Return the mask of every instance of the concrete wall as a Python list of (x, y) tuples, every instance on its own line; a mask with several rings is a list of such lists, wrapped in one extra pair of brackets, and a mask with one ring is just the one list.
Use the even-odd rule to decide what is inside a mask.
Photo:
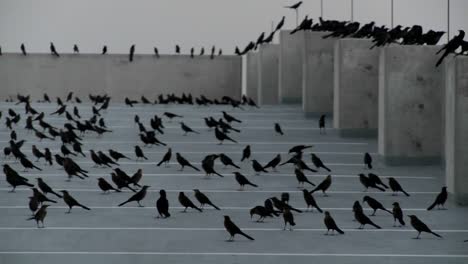
[(258, 100), (259, 104), (266, 105), (271, 105), (279, 103), (279, 87), (278, 83), (279, 73), (279, 50), (280, 46), (277, 44), (264, 44), (259, 48), (258, 57)]
[(442, 102), (444, 87), (444, 72), (441, 67), (434, 68), (438, 57), (435, 53), (441, 48), (437, 46), (395, 46), (382, 48), (379, 60), (379, 110), (378, 143), (379, 154), (383, 156), (385, 162), (391, 165), (431, 164), (440, 162), (442, 143)]
[(329, 34), (329, 32), (304, 32), (304, 44), (302, 48), (303, 60), (302, 73), (302, 84), (303, 110), (307, 116), (316, 116), (324, 113), (329, 114), (333, 112), (333, 61), (334, 45), (339, 39), (331, 38), (323, 39), (322, 37)]
[(378, 73), (380, 48), (369, 49), (373, 44), (371, 40), (361, 39), (353, 39), (349, 38), (340, 40), (335, 43), (334, 58), (334, 91), (333, 114), (334, 127), (338, 129), (341, 136), (349, 136), (353, 137), (368, 136), (377, 136), (378, 116)]
[(468, 205), (468, 113), (468, 58), (464, 57), (447, 60), (446, 67), (446, 124), (445, 133), (446, 137), (446, 179), (449, 192), (454, 194), (455, 199), (459, 204)]
[(258, 102), (258, 53), (256, 52), (249, 52), (246, 56), (246, 77), (247, 81), (246, 82), (246, 95), (251, 98), (256, 102)]
[(70, 91), (74, 91), (77, 96), (85, 97), (90, 93), (106, 93), (118, 100), (128, 97), (137, 98), (144, 94), (149, 99), (154, 98), (161, 93), (190, 93), (195, 96), (203, 94), (211, 98), (217, 98), (227, 95), (236, 98), (240, 98), (242, 81), (241, 72), (242, 66), (240, 57), (232, 56), (221, 56), (211, 60), (208, 56), (191, 59), (187, 56), (167, 55), (162, 55), (159, 59), (151, 55), (135, 55), (133, 63), (129, 63), (127, 55), (85, 55), (62, 54), (59, 59), (48, 54), (31, 54), (26, 57), (18, 54), (4, 54), (0, 59), (0, 100), (10, 95), (14, 96), (18, 93), (29, 94), (34, 98), (42, 98), (44, 91), (53, 96), (64, 96)]
[(279, 95), (281, 103), (302, 103), (302, 64), (303, 56), (302, 51), (304, 43), (304, 32), (298, 32), (293, 35), (290, 35), (291, 30), (282, 30), (279, 35), (280, 41), (279, 70)]

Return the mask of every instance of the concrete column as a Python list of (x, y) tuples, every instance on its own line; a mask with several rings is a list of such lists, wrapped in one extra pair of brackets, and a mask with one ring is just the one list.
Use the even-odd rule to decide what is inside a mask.
[(376, 137), (378, 124), (378, 89), (379, 71), (378, 73), (380, 48), (369, 49), (373, 44), (371, 40), (363, 39), (355, 39), (349, 38), (340, 40), (335, 43), (334, 60), (334, 89), (333, 116), (334, 128), (339, 129), (340, 136), (349, 137)]
[(264, 44), (259, 47), (258, 58), (258, 103), (262, 105), (273, 105), (279, 103), (279, 94), (278, 77), (279, 73), (278, 69), (279, 65), (279, 44)]
[(256, 52), (249, 52), (246, 56), (247, 77), (246, 90), (246, 95), (250, 98), (251, 98), (256, 102), (258, 102), (258, 53)]
[(445, 143), (446, 151), (445, 160), (446, 179), (448, 191), (453, 194), (456, 202), (463, 205), (468, 205), (468, 58), (464, 57), (457, 57), (459, 58), (447, 60), (446, 65), (446, 102), (445, 106), (446, 112)]
[(282, 30), (279, 35), (280, 39), (279, 71), (279, 97), (280, 103), (302, 103), (302, 48), (304, 44), (304, 32), (298, 32), (290, 36), (290, 30)]
[(441, 67), (436, 68), (435, 64), (438, 58), (436, 52), (441, 48), (437, 46), (406, 46), (394, 45), (382, 49), (379, 60), (379, 100), (378, 133), (378, 151), (388, 165), (423, 165), (440, 163), (442, 144), (442, 102), (444, 87), (444, 72)]
[(317, 116), (323, 114), (327, 114), (330, 116), (333, 110), (333, 61), (334, 45), (337, 40), (338, 39), (332, 38), (323, 39), (322, 37), (329, 34), (329, 32), (304, 32), (304, 44), (302, 50), (303, 57), (302, 76), (302, 95), (303, 99), (302, 104), (306, 116)]

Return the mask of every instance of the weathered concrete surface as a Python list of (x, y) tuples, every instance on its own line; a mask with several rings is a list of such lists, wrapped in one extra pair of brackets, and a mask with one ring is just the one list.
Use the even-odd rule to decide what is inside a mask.
[(445, 164), (446, 176), (446, 180), (449, 192), (454, 194), (455, 201), (464, 205), (468, 205), (468, 58), (464, 57), (460, 57), (455, 59), (447, 60), (446, 65), (446, 105), (445, 103), (446, 111), (445, 145), (446, 149), (445, 156), (446, 160)]
[(259, 77), (258, 70), (258, 52), (249, 52), (246, 56), (246, 70), (247, 74), (246, 76), (247, 80), (246, 85), (246, 95), (251, 98), (255, 101), (258, 102), (258, 75)]
[(212, 98), (217, 98), (227, 95), (236, 98), (240, 98), (241, 92), (241, 58), (233, 56), (221, 56), (211, 60), (208, 56), (191, 59), (187, 56), (167, 55), (162, 55), (159, 59), (151, 55), (135, 55), (133, 63), (129, 63), (127, 55), (109, 55), (81, 54), (77, 55), (69, 54), (61, 54), (60, 59), (48, 54), (31, 54), (26, 57), (18, 54), (4, 54), (0, 60), (0, 80), (1, 90), (0, 99), (20, 93), (30, 94), (34, 98), (41, 98), (44, 92), (58, 96), (64, 96), (70, 91), (74, 91), (77, 96), (86, 96), (90, 93), (106, 93), (118, 100), (143, 94), (149, 98), (153, 98), (160, 93), (190, 93), (195, 96), (202, 94)]
[(279, 35), (280, 39), (279, 71), (279, 95), (281, 103), (302, 103), (302, 64), (303, 57), (302, 50), (304, 43), (304, 33), (300, 32), (290, 35), (291, 30), (282, 30)]
[(303, 110), (306, 116), (315, 116), (326, 113), (329, 114), (333, 112), (333, 61), (334, 45), (337, 40), (338, 39), (332, 38), (323, 39), (322, 37), (329, 34), (329, 32), (306, 32), (304, 35), (304, 44), (302, 48), (303, 59), (302, 76), (302, 82)]
[(258, 54), (258, 103), (264, 105), (270, 105), (279, 103), (279, 87), (278, 83), (279, 73), (279, 50), (280, 46), (277, 44), (265, 44), (260, 46)]
[(335, 43), (334, 58), (334, 99), (333, 104), (334, 128), (338, 129), (341, 136), (361, 137), (362, 136), (377, 136), (378, 114), (378, 73), (380, 48), (369, 49), (373, 44), (371, 40), (349, 38), (340, 40)]
[(435, 64), (438, 58), (435, 54), (440, 47), (436, 46), (399, 46), (395, 45), (381, 49), (379, 65), (379, 124), (378, 128), (379, 154), (383, 156), (385, 162), (391, 165), (414, 164), (428, 164), (440, 162), (442, 143), (442, 101), (444, 86), (444, 72), (441, 67), (436, 68)]

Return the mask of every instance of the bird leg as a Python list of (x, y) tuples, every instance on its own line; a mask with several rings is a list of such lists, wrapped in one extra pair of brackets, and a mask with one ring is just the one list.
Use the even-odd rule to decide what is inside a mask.
[(15, 188), (17, 187), (13, 186), (13, 189), (8, 192), (11, 193), (15, 193)]
[(420, 236), (421, 232), (418, 232), (418, 234), (416, 238), (412, 238), (415, 239), (420, 239)]
[(66, 214), (70, 214), (71, 212), (71, 208), (72, 210), (71, 206), (68, 211), (67, 210)]
[(141, 202), (139, 201), (137, 201), (139, 207), (145, 207), (139, 203)]

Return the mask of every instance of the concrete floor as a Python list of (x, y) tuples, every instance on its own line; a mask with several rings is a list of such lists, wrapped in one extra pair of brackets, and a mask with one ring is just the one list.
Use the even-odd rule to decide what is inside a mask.
[[(32, 193), (30, 189), (18, 188), (16, 193), (8, 193), (9, 188), (3, 175), (0, 180), (0, 238), (0, 263), (130, 263), (275, 263), (312, 261), (320, 263), (468, 263), (468, 243), (462, 243), (468, 236), (468, 210), (449, 201), (446, 210), (425, 211), (444, 184), (443, 171), (440, 167), (386, 167), (376, 160), (374, 172), (382, 176), (395, 176), (412, 197), (370, 191), (366, 194), (378, 199), (390, 210), (392, 202), (398, 201), (406, 214), (415, 214), (445, 239), (439, 239), (424, 233), (421, 240), (412, 239), (417, 233), (410, 227), (393, 227), (393, 217), (381, 211), (372, 219), (384, 229), (378, 231), (370, 227), (357, 231), (358, 224), (353, 221), (352, 204), (366, 195), (356, 174), (367, 171), (362, 164), (363, 152), (377, 152), (377, 139), (340, 139), (332, 128), (326, 135), (320, 135), (317, 129), (317, 120), (304, 118), (299, 106), (267, 106), (260, 109), (233, 110), (229, 107), (153, 106), (129, 108), (115, 103), (105, 115), (106, 123), (114, 132), (99, 138), (93, 134), (86, 135), (84, 149), (106, 150), (112, 148), (134, 158), (133, 145), (141, 145), (133, 121), (134, 114), (139, 114), (143, 122), (149, 127), (149, 119), (155, 114), (161, 115), (165, 110), (184, 115), (183, 122), (202, 133), (184, 136), (177, 121), (166, 122), (166, 133), (159, 138), (196, 165), (208, 154), (224, 152), (243, 168), (241, 172), (260, 188), (246, 187), (246, 191), (239, 191), (230, 167), (226, 169), (217, 161), (216, 169), (226, 178), (213, 177), (209, 180), (203, 179), (203, 175), (188, 168), (180, 173), (174, 157), (170, 167), (156, 167), (155, 163), (159, 161), (166, 151), (165, 147), (143, 148), (150, 161), (143, 162), (121, 161), (121, 169), (132, 175), (139, 167), (145, 172), (141, 183), (151, 186), (149, 194), (142, 203), (146, 207), (140, 208), (134, 203), (116, 207), (133, 193), (126, 192), (103, 195), (97, 187), (97, 177), (104, 177), (110, 181), (110, 168), (92, 168), (93, 164), (89, 157), (75, 159), (81, 166), (90, 171), (90, 178), (85, 180), (75, 179), (66, 183), (64, 171), (55, 165), (51, 167), (36, 162), (43, 170), (21, 173), (35, 183), (34, 177), (40, 176), (56, 190), (66, 189), (80, 202), (92, 208), (89, 212), (75, 207), (71, 214), (64, 214), (67, 210), (62, 200), (49, 208), (44, 229), (37, 229), (34, 222), (24, 220), (30, 216), (27, 197)], [(332, 170), (333, 181), (328, 198), (317, 192), (314, 196), (321, 207), (329, 211), (346, 234), (339, 236), (324, 236), (323, 215), (317, 212), (295, 213), (296, 226), (294, 231), (282, 231), (283, 223), (282, 217), (258, 223), (250, 219), (248, 210), (256, 205), (262, 205), (265, 199), (286, 191), (291, 194), (291, 205), (301, 208), (306, 207), (291, 165), (283, 166), (276, 172), (254, 176), (250, 162), (240, 163), (241, 151), (246, 144), (251, 144), (254, 158), (264, 164), (280, 152), (286, 161), (288, 148), (297, 144), (314, 144), (313, 150)], [(213, 132), (207, 130), (201, 117), (211, 115), (220, 117), (220, 111), (225, 110), (244, 121), (238, 126), (243, 132), (231, 136), (241, 143), (217, 145)], [(202, 189), (223, 211), (207, 209), (202, 213), (191, 211), (182, 214), (177, 198), (178, 191), (184, 191), (194, 201), (193, 188)], [(59, 142), (47, 140), (40, 142), (31, 134), (24, 133), (24, 114), (21, 123), (16, 130), (20, 139), (28, 139), (23, 149), (30, 156), (31, 145), (36, 144), (41, 150), (48, 146), (54, 153), (59, 151)], [(230, 215), (235, 223), (257, 240), (250, 241), (238, 236), (233, 244), (224, 241), (229, 237), (223, 226), (223, 215)], [(155, 201), (161, 188), (167, 189), (172, 215), (169, 219), (156, 219)], [(3, 125), (0, 129), (0, 147), (5, 147), (9, 139), (9, 133)], [(318, 184), (326, 175), (325, 171), (314, 174), (306, 173), (310, 180)], [(56, 109), (55, 105), (32, 104), (39, 110), (49, 113)], [(5, 116), (9, 106), (23, 114), (23, 107), (2, 103), (0, 108)], [(59, 126), (64, 123), (64, 118), (46, 116), (46, 121)], [(278, 121), (285, 132), (284, 136), (276, 136), (272, 127)], [(90, 105), (81, 105), (80, 110), (85, 117), (90, 117)], [(20, 164), (2, 158), (2, 163), (8, 163), (19, 171), (23, 169)], [(308, 151), (304, 158), (309, 164), (310, 156)]]

